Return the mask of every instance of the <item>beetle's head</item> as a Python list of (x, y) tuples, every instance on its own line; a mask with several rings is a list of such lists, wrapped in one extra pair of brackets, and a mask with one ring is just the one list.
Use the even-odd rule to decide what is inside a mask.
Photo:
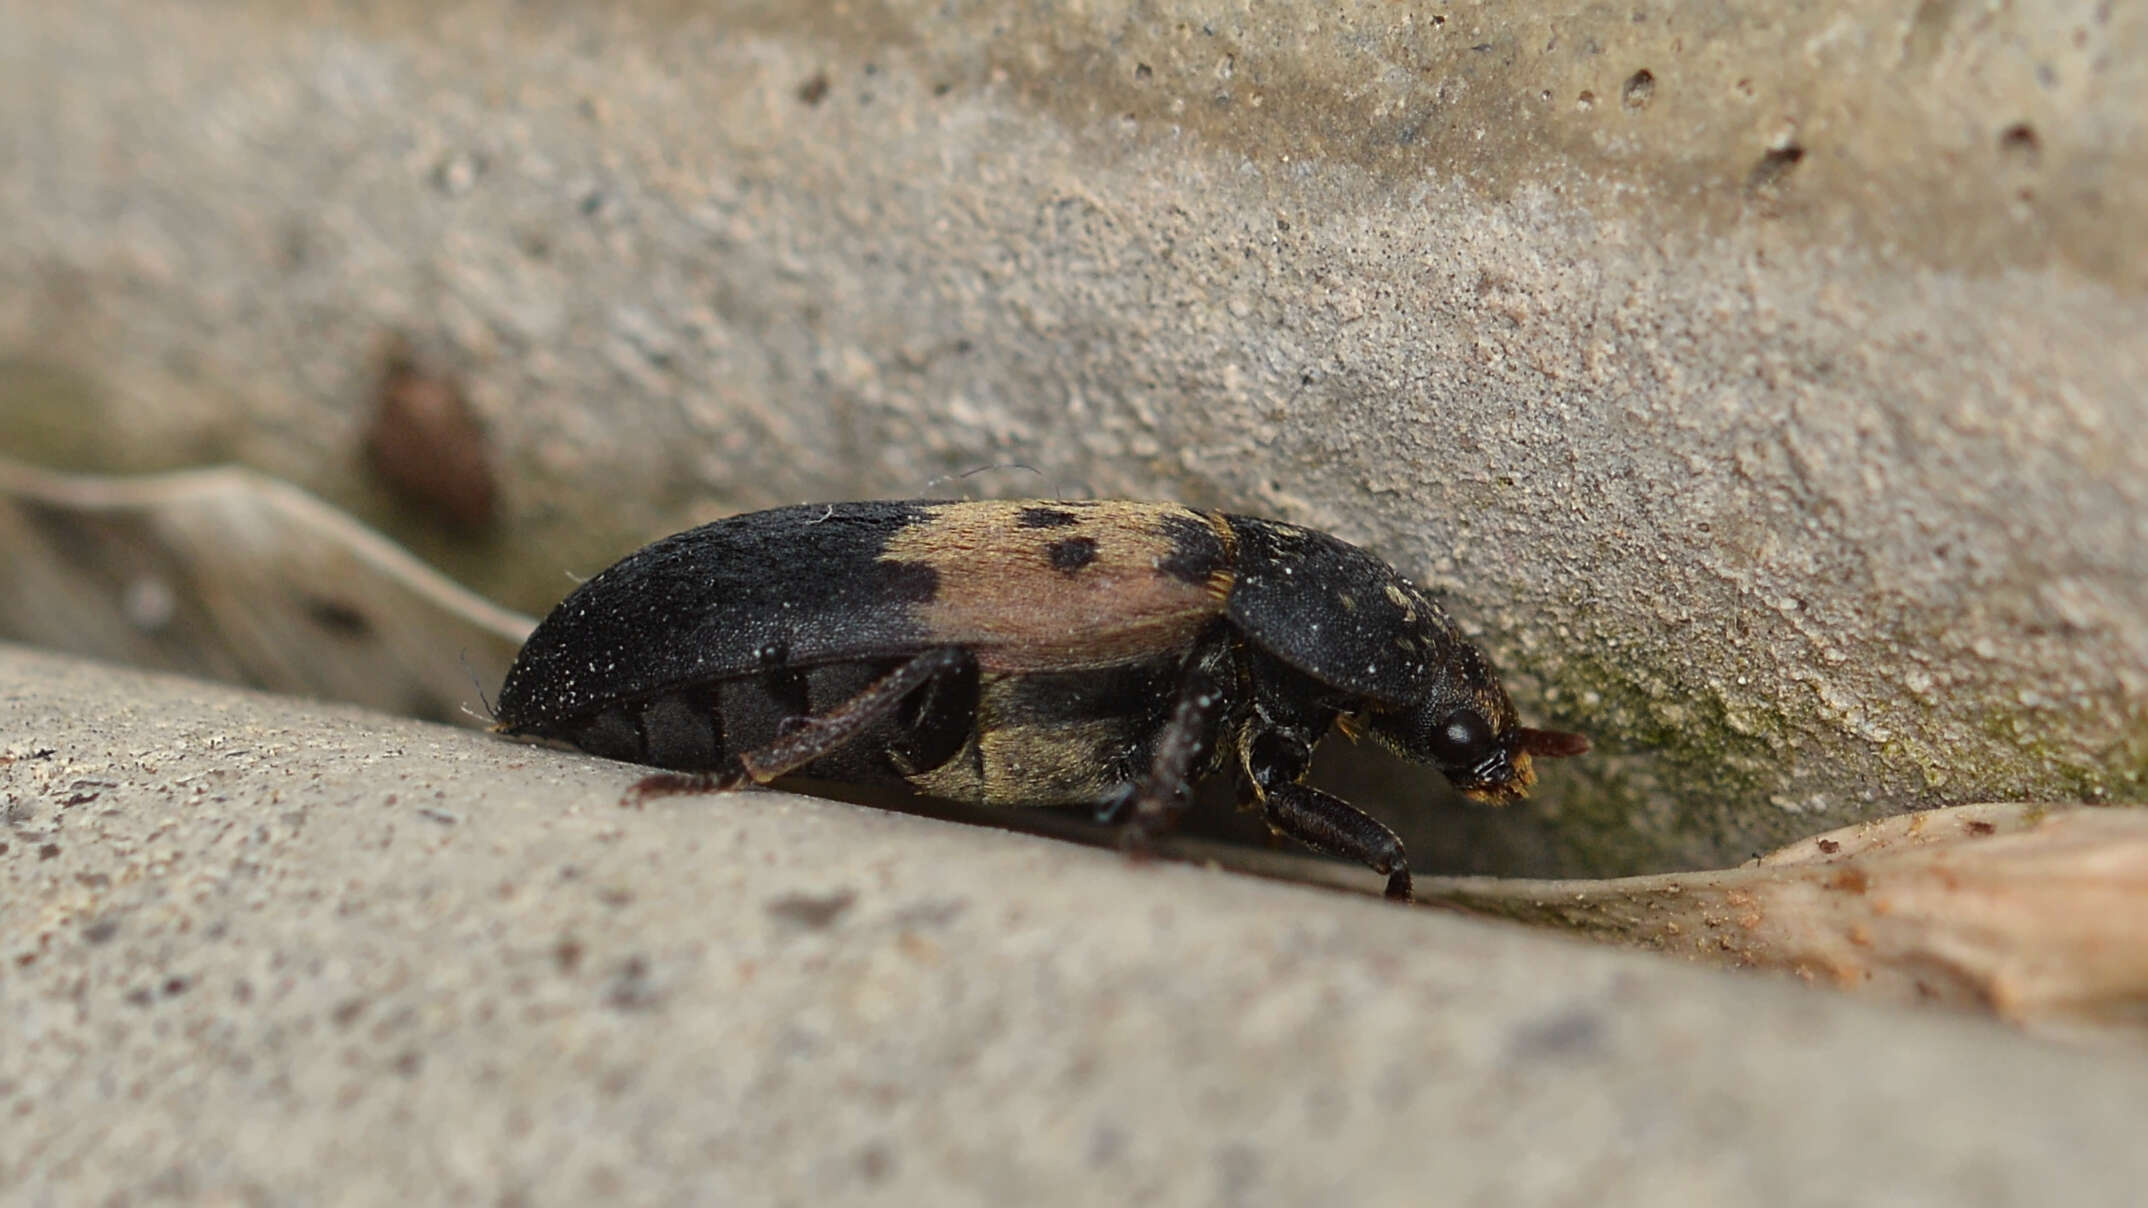
[(1493, 805), (1510, 803), (1526, 797), (1537, 776), (1531, 759), (1576, 756), (1589, 750), (1588, 738), (1579, 734), (1522, 727), (1511, 701), (1480, 655), (1466, 647), (1466, 656), (1456, 659), (1451, 674), (1417, 705), (1371, 716), (1371, 730), (1382, 742), (1407, 759), (1437, 767), (1464, 795)]

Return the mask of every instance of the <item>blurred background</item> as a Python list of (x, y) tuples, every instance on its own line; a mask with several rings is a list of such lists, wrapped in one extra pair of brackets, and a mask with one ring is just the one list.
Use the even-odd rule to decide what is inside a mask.
[(966, 494), (1160, 497), (1301, 521), (1368, 546), (1438, 592), (1502, 667), (1528, 720), (1591, 734), (1598, 754), (1551, 770), (1531, 804), (1492, 814), (1366, 750), (1331, 742), (1321, 776), (1390, 819), (1432, 868), (1594, 875), (1722, 864), (1846, 821), (1981, 798), (2139, 800), (2148, 751), (2148, 298), (2148, 17), (2119, 5), (1839, 5), (1796, 13), (1729, 13), (1715, 6), (1182, 6), (371, 3), (0, 4), (0, 634), (15, 641), (476, 725), (529, 617), (644, 540), (733, 511), (805, 500)]

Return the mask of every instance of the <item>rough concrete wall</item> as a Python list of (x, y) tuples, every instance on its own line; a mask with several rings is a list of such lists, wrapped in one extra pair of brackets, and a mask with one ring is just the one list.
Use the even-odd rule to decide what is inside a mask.
[[(1543, 868), (1607, 870), (1721, 859), (1872, 812), (1994, 795), (2139, 798), (2148, 749), (2148, 441), (2148, 302), (2148, 16), (2118, 5), (1851, 4), (1735, 14), (1716, 6), (705, 4), (0, 4), (0, 337), (9, 452), (112, 469), (236, 456), (372, 515), (479, 587), (531, 608), (644, 537), (714, 513), (799, 499), (974, 490), (1169, 496), (1286, 516), (1362, 541), (1442, 591), (1518, 681), (1525, 714), (1595, 734), (1605, 753), (1550, 778), (1531, 824), (1551, 834)], [(461, 547), (397, 525), (352, 454), (383, 340), (395, 331), (462, 376), (506, 468), (506, 528), (493, 544)], [(1034, 466), (933, 488), (935, 477), (1003, 460)]]

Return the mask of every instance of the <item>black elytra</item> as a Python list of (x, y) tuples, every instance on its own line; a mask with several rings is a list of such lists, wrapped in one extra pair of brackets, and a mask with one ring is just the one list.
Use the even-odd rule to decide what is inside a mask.
[(1109, 501), (909, 501), (802, 505), (732, 517), (655, 541), (578, 587), (532, 632), (499, 692), (496, 728), (694, 776), (650, 777), (636, 793), (712, 790), (799, 773), (836, 782), (898, 785), (954, 800), (1001, 807), (1091, 805), (1143, 837), (1172, 824), (1197, 780), (1231, 767), (1274, 831), (1387, 874), (1389, 897), (1411, 896), (1406, 852), (1392, 830), (1343, 801), (1302, 784), (1316, 744), (1339, 723), (1441, 771), (1468, 796), (1499, 803), (1527, 795), (1535, 758), (1581, 754), (1585, 737), (1524, 727), (1488, 662), (1434, 602), (1381, 560), (1332, 536), (1291, 524), (1170, 504)]

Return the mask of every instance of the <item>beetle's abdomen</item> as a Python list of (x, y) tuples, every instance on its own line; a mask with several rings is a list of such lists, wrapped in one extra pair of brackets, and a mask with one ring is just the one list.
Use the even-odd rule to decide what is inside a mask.
[(1065, 672), (985, 675), (981, 684), (974, 731), (954, 757), (928, 771), (906, 777), (913, 787), (936, 796), (982, 805), (1017, 807), (1099, 804), (1147, 769), (1157, 739), (1170, 717), (1180, 660), (1174, 654), (1139, 660), (1114, 667)]
[[(1103, 801), (1147, 766), (1158, 735), (1168, 720), (1179, 660), (1167, 655), (1107, 668), (1068, 672), (955, 676), (929, 684), (890, 719), (842, 749), (800, 770), (800, 776), (851, 784), (900, 784), (940, 797), (974, 804), (1023, 807), (1091, 804)], [(829, 713), (900, 663), (896, 660), (837, 664), (736, 677), (605, 708), (531, 731), (603, 757), (685, 772), (728, 770), (737, 755), (775, 742), (796, 719)]]
[[(898, 666), (901, 659), (830, 664), (806, 669), (784, 668), (723, 679), (634, 701), (615, 702), (596, 711), (530, 729), (531, 733), (564, 741), (602, 757), (686, 772), (729, 770), (738, 755), (768, 746), (799, 719), (826, 714)], [(849, 783), (903, 783), (908, 776), (940, 767), (959, 751), (975, 723), (979, 679), (972, 669), (928, 683), (890, 718), (849, 745), (800, 771), (801, 775)]]

